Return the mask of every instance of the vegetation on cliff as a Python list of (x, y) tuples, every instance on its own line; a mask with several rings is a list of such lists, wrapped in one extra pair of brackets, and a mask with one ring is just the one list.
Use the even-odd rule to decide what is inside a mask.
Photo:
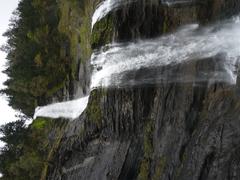
[[(0, 140), (6, 143), (5, 147), (1, 149), (0, 160), (0, 171), (3, 175), (2, 179), (6, 180), (13, 179), (23, 180), (32, 179), (39, 179), (44, 176), (44, 170), (47, 164), (51, 163), (52, 157), (49, 156), (56, 150), (56, 143), (61, 137), (63, 133), (63, 128), (66, 122), (61, 120), (55, 121), (48, 119), (40, 118), (36, 120), (28, 127), (25, 126), (25, 117), (22, 117), (20, 121), (12, 122), (0, 127), (0, 133), (3, 135)], [(52, 133), (49, 135), (50, 131)]]

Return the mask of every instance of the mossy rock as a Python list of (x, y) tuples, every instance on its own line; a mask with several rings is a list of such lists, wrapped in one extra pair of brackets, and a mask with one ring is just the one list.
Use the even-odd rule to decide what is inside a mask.
[(37, 118), (36, 121), (35, 119), (31, 125), (31, 128), (34, 129), (38, 129), (38, 130), (46, 128), (46, 126), (47, 126), (51, 123), (50, 120), (51, 119), (45, 118)]
[(155, 169), (155, 173), (153, 177), (153, 180), (157, 180), (160, 179), (160, 178), (162, 175), (164, 169), (166, 165), (167, 160), (166, 159), (165, 157), (162, 157), (158, 159), (157, 164)]
[(153, 146), (153, 137), (154, 125), (154, 121), (150, 119), (145, 124), (143, 129), (144, 131), (143, 143), (144, 151), (144, 159), (142, 160), (139, 172), (138, 177), (139, 180), (148, 180), (150, 175), (150, 168), (152, 159), (153, 151), (154, 151)]
[(95, 124), (100, 128), (102, 123), (103, 115), (102, 109), (101, 106), (101, 100), (104, 94), (105, 93), (100, 90), (96, 90), (92, 91), (90, 99), (86, 112), (89, 119), (91, 121)]
[(150, 161), (148, 159), (144, 159), (141, 163), (140, 170), (140, 174), (139, 172), (138, 177), (137, 179), (140, 180), (148, 180), (149, 178), (150, 165)]
[(113, 18), (111, 15), (109, 15), (107, 16), (95, 24), (95, 25), (92, 31), (91, 39), (91, 43), (92, 49), (94, 49), (98, 48), (103, 45), (111, 43), (114, 31), (114, 27)]

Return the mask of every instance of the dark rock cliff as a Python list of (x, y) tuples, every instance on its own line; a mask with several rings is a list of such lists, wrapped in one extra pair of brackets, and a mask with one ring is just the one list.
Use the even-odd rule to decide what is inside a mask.
[[(198, 81), (201, 71), (222, 71), (218, 65), (221, 61), (222, 55), (210, 58), (198, 60), (178, 65), (161, 67), (149, 70), (142, 69), (134, 74), (129, 73), (129, 77), (136, 79), (144, 73), (161, 73), (167, 79), (158, 84), (150, 83), (145, 86), (136, 86), (125, 88), (98, 89), (91, 92), (90, 101), (87, 109), (79, 119), (69, 123), (53, 160), (49, 164), (47, 179), (78, 180), (82, 179), (93, 180), (116, 179), (127, 180), (137, 179), (188, 180), (235, 180), (240, 179), (240, 121), (239, 80), (235, 86), (221, 81), (214, 81), (213, 76), (209, 75), (208, 80)], [(179, 4), (169, 7), (159, 1), (140, 0), (129, 4), (111, 14), (96, 24), (93, 31), (91, 43), (93, 48), (99, 47), (113, 40), (119, 41), (132, 40), (139, 38), (148, 38), (157, 36), (173, 31), (181, 25), (194, 22), (199, 22), (204, 25), (240, 12), (240, 0), (207, 0), (191, 1), (185, 4)], [(189, 81), (184, 83), (167, 81), (172, 76), (184, 78), (191, 77)]]

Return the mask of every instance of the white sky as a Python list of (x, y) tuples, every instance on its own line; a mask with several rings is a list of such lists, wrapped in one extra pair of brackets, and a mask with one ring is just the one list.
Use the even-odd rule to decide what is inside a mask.
[[(7, 29), (8, 28), (9, 20), (12, 14), (12, 13), (17, 7), (19, 0), (5, 0), (5, 2), (2, 2), (0, 6), (0, 45), (4, 44), (6, 41), (6, 40), (2, 35)], [(8, 102), (6, 101), (6, 97), (0, 96), (0, 125), (4, 124), (8, 122), (16, 120), (15, 116), (17, 112), (12, 109), (12, 108), (8, 106)], [(4, 74), (2, 72), (5, 68), (6, 61), (5, 56), (6, 58), (6, 54), (1, 51), (0, 52), (0, 89), (4, 88), (2, 83), (6, 80), (7, 76)], [(0, 142), (0, 147), (4, 144)]]

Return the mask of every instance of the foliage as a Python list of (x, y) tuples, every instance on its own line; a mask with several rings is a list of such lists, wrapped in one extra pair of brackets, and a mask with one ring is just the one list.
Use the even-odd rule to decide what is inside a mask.
[(24, 139), (26, 138), (27, 130), (24, 124), (25, 122), (24, 120), (20, 120), (18, 121), (9, 123), (0, 127), (0, 134), (2, 135), (0, 139), (2, 141), (6, 144), (5, 145), (1, 150), (0, 159), (0, 172), (5, 176), (2, 176), (6, 179), (10, 179), (11, 173), (12, 175), (11, 165), (15, 163), (19, 158), (23, 152), (23, 147)]
[(31, 125), (32, 128), (35, 129), (42, 129), (46, 127), (48, 123), (48, 119), (43, 118), (39, 118), (35, 120)]
[[(24, 180), (41, 179), (43, 170), (46, 169), (47, 162), (51, 160), (54, 153), (58, 147), (63, 134), (63, 131), (65, 123), (61, 123), (61, 120), (58, 120), (57, 124), (53, 120), (42, 118), (37, 119), (27, 128), (24, 124), (25, 120), (21, 120), (14, 122), (9, 123), (0, 127), (0, 133), (3, 135), (0, 139), (6, 143), (3, 149), (1, 149), (0, 156), (0, 171), (3, 175), (2, 179), (10, 180), (13, 179)], [(52, 137), (49, 136), (50, 131), (52, 133)]]
[(57, 2), (54, 0), (21, 0), (17, 9), (14, 13), (13, 17), (11, 20), (10, 27), (4, 35), (8, 38), (7, 44), (1, 49), (7, 51), (7, 68), (4, 72), (10, 77), (5, 83), (6, 87), (7, 88), (1, 91), (9, 97), (9, 103), (12, 107), (21, 111), (27, 115), (32, 116), (36, 106), (45, 104), (56, 93), (63, 88), (65, 82), (68, 78), (69, 74), (71, 74), (71, 59), (67, 53), (61, 53), (68, 51), (68, 39), (66, 36), (59, 32), (58, 28), (59, 18), (59, 10)]
[(11, 122), (5, 125), (0, 127), (0, 134), (4, 134), (4, 136), (0, 137), (0, 140), (7, 144), (7, 149), (11, 149), (12, 147), (17, 145), (24, 138), (26, 133), (25, 128), (25, 120), (19, 120), (15, 122)]

